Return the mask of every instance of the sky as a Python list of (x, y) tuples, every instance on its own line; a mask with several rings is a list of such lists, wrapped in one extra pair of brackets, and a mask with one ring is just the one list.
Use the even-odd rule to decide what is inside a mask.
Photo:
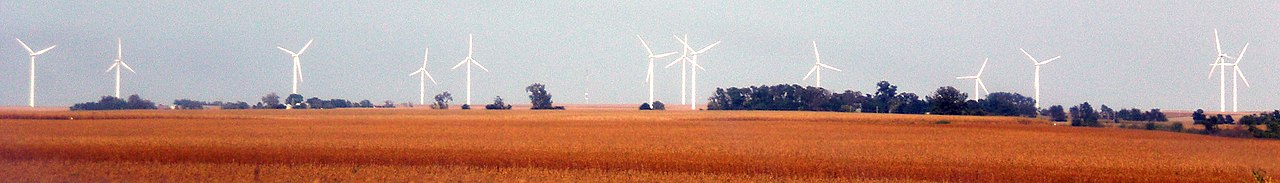
[[(544, 83), (556, 103), (585, 103), (584, 93), (590, 93), (590, 103), (640, 104), (648, 99), (648, 85), (643, 83), (649, 59), (635, 35), (643, 36), (655, 52), (678, 51), (681, 46), (672, 35), (688, 35), (692, 48), (722, 42), (698, 58), (706, 70), (698, 72), (696, 94), (701, 106), (717, 87), (786, 84), (813, 85), (813, 80), (801, 81), (814, 62), (812, 42), (816, 42), (824, 63), (845, 70), (823, 72), (823, 87), (833, 90), (875, 91), (875, 83), (884, 79), (898, 86), (900, 91), (927, 95), (942, 86), (953, 86), (967, 93), (973, 91), (973, 82), (954, 78), (976, 74), (983, 59), (991, 59), (982, 77), (989, 90), (1033, 95), (1033, 65), (1018, 49), (1023, 48), (1039, 59), (1063, 57), (1042, 67), (1042, 105), (1106, 104), (1114, 108), (1217, 109), (1219, 80), (1208, 73), (1215, 57), (1213, 31), (1218, 28), (1224, 52), (1235, 57), (1248, 42), (1241, 67), (1252, 87), (1240, 86), (1240, 110), (1271, 110), (1279, 100), (1280, 39), (1280, 2), (1268, 1), (667, 1), (64, 1), (0, 0), (0, 39), (0, 75), (0, 106), (26, 105), (30, 58), (14, 38), (20, 38), (36, 50), (57, 44), (56, 48), (36, 59), (37, 106), (66, 106), (114, 93), (114, 74), (105, 72), (113, 60), (116, 38), (123, 38), (123, 58), (137, 73), (123, 74), (123, 94), (136, 94), (162, 104), (181, 99), (257, 102), (266, 93), (288, 94), (291, 87), (291, 58), (275, 46), (297, 50), (310, 39), (316, 40), (301, 57), (303, 76), (298, 92), (308, 97), (380, 101), (417, 102), (419, 77), (407, 75), (422, 65), (423, 49), (430, 49), (428, 70), (440, 84), (427, 84), (428, 97), (446, 91), (455, 94), (455, 104), (465, 101), (465, 68), (449, 69), (466, 56), (468, 34), (475, 35), (474, 58), (491, 71), (473, 70), (472, 104), (487, 104), (497, 95), (512, 103), (528, 103), (525, 85)], [(655, 61), (655, 97), (669, 104), (679, 104), (680, 67), (664, 68), (676, 55)], [(1227, 75), (1227, 101), (1231, 101), (1231, 75)]]

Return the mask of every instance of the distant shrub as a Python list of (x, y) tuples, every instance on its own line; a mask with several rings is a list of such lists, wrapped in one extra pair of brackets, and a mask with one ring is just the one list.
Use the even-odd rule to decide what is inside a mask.
[(461, 109), (466, 110), (468, 110), (472, 108), (468, 105), (470, 104), (463, 104), (461, 107)]
[(653, 110), (665, 110), (665, 104), (659, 101), (654, 101), (654, 102), (651, 106)]
[(1169, 131), (1178, 132), (1183, 132), (1185, 129), (1182, 123), (1173, 123), (1170, 127)]
[(1156, 124), (1152, 122), (1146, 122), (1144, 126), (1146, 130), (1156, 130), (1158, 129)]
[(644, 104), (640, 105), (639, 110), (652, 110), (652, 108), (649, 103), (642, 103)]
[(934, 122), (934, 124), (951, 124), (952, 122), (945, 120), (942, 120)]
[(486, 105), (485, 108), (488, 110), (509, 110), (513, 107), (510, 105), (505, 104), (503, 100), (499, 95), (497, 98), (496, 96), (494, 103)]

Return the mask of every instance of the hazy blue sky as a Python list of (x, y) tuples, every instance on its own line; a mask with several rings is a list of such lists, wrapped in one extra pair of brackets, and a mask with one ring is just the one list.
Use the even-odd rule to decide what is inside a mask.
[[(417, 101), (417, 77), (407, 76), (421, 64), (423, 47), (431, 48), (429, 70), (441, 84), (427, 86), (429, 95), (448, 90), (463, 101), (464, 71), (448, 69), (465, 57), (467, 33), (475, 34), (475, 58), (493, 72), (473, 72), (473, 103), (488, 103), (496, 95), (520, 104), (529, 101), (522, 88), (534, 82), (545, 83), (557, 103), (580, 103), (584, 92), (590, 91), (593, 103), (640, 103), (648, 98), (643, 82), (647, 59), (634, 34), (643, 35), (658, 53), (678, 50), (673, 34), (687, 34), (696, 48), (718, 41), (724, 42), (699, 58), (708, 71), (698, 73), (699, 98), (705, 99), (718, 87), (800, 82), (813, 60), (810, 41), (817, 41), (825, 63), (846, 70), (842, 72), (824, 72), (824, 86), (829, 89), (871, 91), (876, 81), (889, 80), (903, 91), (925, 94), (949, 84), (969, 93), (973, 83), (953, 77), (974, 74), (984, 58), (992, 59), (983, 78), (991, 91), (1009, 91), (1032, 95), (1032, 64), (1017, 49), (1024, 48), (1038, 58), (1064, 57), (1042, 68), (1042, 96), (1045, 104), (1105, 103), (1114, 107), (1156, 107), (1168, 109), (1217, 108), (1217, 79), (1207, 78), (1213, 58), (1213, 28), (1220, 29), (1224, 51), (1236, 56), (1246, 42), (1251, 43), (1242, 66), (1254, 87), (1241, 89), (1241, 109), (1276, 109), (1278, 77), (1280, 1), (997, 1), (993, 2), (957, 1), (762, 2), (752, 1), (553, 1), (531, 2), (495, 1), (143, 1), (133, 2), (0, 0), (0, 77), (0, 105), (13, 106), (26, 104), (28, 57), (14, 37), (40, 49), (57, 43), (57, 47), (37, 60), (37, 103), (43, 106), (64, 106), (113, 93), (113, 75), (103, 72), (111, 63), (116, 37), (124, 38), (124, 58), (138, 73), (124, 75), (124, 93), (135, 93), (164, 104), (176, 98), (255, 102), (267, 92), (289, 93), (291, 58), (274, 46), (298, 49), (311, 37), (316, 41), (302, 57), (305, 79), (298, 90), (308, 97), (409, 101)], [(658, 100), (679, 103), (679, 68), (656, 70)], [(660, 67), (676, 57), (661, 59)]]

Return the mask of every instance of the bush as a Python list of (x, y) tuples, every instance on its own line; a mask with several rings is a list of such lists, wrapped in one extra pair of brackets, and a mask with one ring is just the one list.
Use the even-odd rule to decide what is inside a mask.
[(461, 107), (461, 109), (466, 110), (468, 110), (472, 108), (468, 105), (470, 104), (463, 104)]
[(1144, 126), (1146, 130), (1154, 130), (1158, 129), (1156, 125), (1152, 122), (1146, 122)]
[(1170, 127), (1169, 131), (1179, 132), (1183, 132), (1185, 129), (1182, 123), (1173, 123)]
[(640, 105), (639, 110), (652, 110), (652, 107), (648, 104), (650, 103), (642, 103), (644, 104)]
[(659, 101), (654, 101), (653, 105), (651, 106), (653, 110), (665, 110), (665, 104)]
[(951, 124), (951, 122), (946, 120), (942, 120), (934, 122), (934, 124)]
[(486, 105), (485, 108), (488, 110), (508, 110), (512, 108), (512, 106), (510, 105), (506, 105), (503, 100), (499, 95), (497, 98), (496, 96), (494, 103)]

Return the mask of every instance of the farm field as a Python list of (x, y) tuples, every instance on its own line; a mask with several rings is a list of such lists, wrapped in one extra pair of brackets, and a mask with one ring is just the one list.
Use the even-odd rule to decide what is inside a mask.
[(1103, 128), (1079, 128), (1056, 126), (1038, 119), (994, 117), (755, 111), (647, 111), (601, 109), (557, 111), (480, 111), (405, 109), (141, 111), (88, 112), (0, 110), (0, 180), (19, 182), (260, 182), (433, 182), (442, 181), (491, 182), (637, 181), (650, 182), (739, 181), (866, 182), (1239, 182), (1250, 177), (1251, 170), (1264, 169), (1273, 177), (1280, 175), (1280, 141), (1230, 138), (1170, 132)]

